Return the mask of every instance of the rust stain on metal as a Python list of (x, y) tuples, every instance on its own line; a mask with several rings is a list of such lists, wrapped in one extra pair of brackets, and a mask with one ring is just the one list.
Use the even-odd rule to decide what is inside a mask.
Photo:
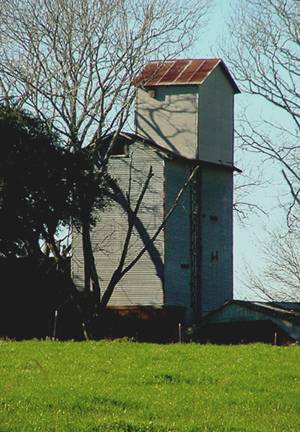
[(190, 83), (193, 82), (199, 82), (198, 78), (197, 73), (201, 72), (202, 69), (204, 64), (205, 64), (206, 60), (203, 60), (199, 59), (198, 61), (194, 60), (189, 63), (183, 72), (178, 78), (177, 76), (177, 82), (183, 83), (186, 82)]
[(228, 70), (226, 66), (220, 58), (213, 58), (211, 59), (186, 59), (162, 61), (156, 61), (148, 63), (134, 81), (135, 85), (143, 84), (146, 87), (165, 85), (183, 85), (202, 84), (216, 67), (220, 65), (233, 87), (236, 93), (239, 93), (239, 90)]
[(145, 81), (146, 86), (157, 85), (183, 83), (201, 83), (209, 74), (221, 61), (220, 59), (188, 59), (186, 60), (176, 60), (161, 62), (152, 62), (146, 65), (137, 79), (136, 82)]
[(149, 86), (154, 85), (161, 80), (165, 74), (170, 68), (173, 65), (169, 62), (154, 62), (146, 65), (140, 75), (135, 81), (136, 84), (144, 81), (147, 80), (147, 85)]
[(173, 82), (178, 80), (178, 78), (182, 73), (189, 63), (187, 60), (184, 60), (180, 61), (173, 61), (171, 66), (169, 70), (167, 72), (161, 79), (161, 81), (166, 82)]

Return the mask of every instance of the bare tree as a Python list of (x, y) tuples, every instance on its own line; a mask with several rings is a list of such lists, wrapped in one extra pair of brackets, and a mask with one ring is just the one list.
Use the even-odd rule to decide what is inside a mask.
[[(74, 152), (90, 147), (91, 159), (99, 153), (94, 151), (112, 131), (116, 138), (128, 119), (135, 93), (133, 81), (143, 64), (150, 59), (163, 59), (175, 57), (189, 47), (198, 36), (210, 2), (206, 0), (191, 0), (187, 2), (180, 0), (3, 0), (1, 4), (0, 21), (0, 81), (1, 97), (4, 101), (25, 106), (47, 121), (50, 128), (60, 134), (67, 148)], [(90, 219), (92, 204), (82, 195), (82, 229), (85, 275), (85, 289), (89, 292), (91, 280), (97, 297), (101, 296), (90, 236)], [(103, 157), (103, 166), (115, 141), (113, 138)]]
[(276, 163), (286, 183), (289, 196), (286, 209), (288, 222), (291, 228), (297, 217), (296, 207), (300, 205), (300, 147), (299, 143), (300, 117), (299, 82), (300, 72), (300, 5), (298, 0), (241, 0), (235, 3), (235, 9), (229, 27), (231, 35), (227, 46), (224, 50), (224, 55), (241, 88), (245, 92), (262, 98), (276, 110), (280, 121), (273, 121), (269, 118), (265, 117), (258, 119), (255, 123), (245, 116), (241, 119), (237, 132), (241, 146), (245, 150), (256, 153), (261, 156), (261, 162), (271, 161)]
[(256, 295), (264, 300), (275, 301), (300, 301), (300, 241), (299, 230), (287, 231), (286, 228), (280, 228), (269, 233), (269, 240), (266, 242), (261, 242), (261, 247), (263, 259), (263, 267), (261, 272), (255, 272), (249, 265), (246, 269), (246, 287), (256, 294)]
[[(229, 26), (230, 35), (223, 49), (223, 54), (242, 91), (251, 95), (254, 104), (260, 98), (270, 109), (262, 114), (257, 111), (257, 118), (249, 117), (244, 113), (240, 116), (236, 130), (238, 144), (242, 150), (257, 155), (256, 167), (271, 164), (278, 169), (278, 178), (281, 176), (286, 187), (286, 194), (280, 197), (286, 216), (288, 228), (268, 232), (269, 240), (261, 241), (260, 248), (262, 255), (262, 271), (246, 268), (245, 285), (265, 300), (299, 300), (300, 296), (299, 269), (299, 251), (300, 167), (300, 146), (299, 142), (300, 118), (299, 80), (300, 74), (300, 5), (298, 0), (240, 0), (233, 2), (234, 8)], [(276, 120), (271, 119), (271, 112)]]
[(206, 13), (206, 0), (186, 4), (182, 1), (142, 0), (6, 0), (2, 1), (1, 21), (1, 86), (4, 97), (16, 97), (51, 123), (52, 127), (65, 137), (66, 144), (77, 149), (92, 143), (111, 132), (122, 127), (127, 118), (134, 95), (132, 81), (144, 63), (151, 58), (169, 58), (179, 54), (192, 43), (198, 32), (201, 19)]
[[(266, 215), (266, 213), (262, 206), (258, 204), (253, 200), (252, 196), (257, 188), (263, 187), (265, 183), (265, 179), (263, 182), (262, 172), (255, 170), (255, 174), (252, 169), (247, 168), (245, 172), (242, 170), (235, 173), (234, 192), (234, 198), (233, 209), (238, 221), (244, 226), (249, 219), (250, 216), (254, 214), (260, 215), (262, 214)], [(237, 164), (238, 166), (242, 166), (242, 162)]]

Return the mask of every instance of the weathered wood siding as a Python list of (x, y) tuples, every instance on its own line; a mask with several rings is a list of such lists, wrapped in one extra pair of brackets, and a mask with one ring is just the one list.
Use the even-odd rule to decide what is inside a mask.
[(205, 161), (233, 165), (234, 113), (234, 91), (228, 79), (219, 65), (203, 84), (199, 86), (198, 136), (198, 158)]
[[(190, 316), (191, 300), (191, 201), (190, 186), (185, 191), (178, 205), (171, 216), (165, 228), (165, 301), (166, 305), (173, 305), (184, 306), (186, 309), (186, 316)], [(166, 208), (166, 212), (173, 206), (176, 196), (191, 173), (191, 164), (186, 162), (165, 161), (165, 193), (166, 199), (165, 204)]]
[(197, 150), (198, 94), (198, 86), (160, 86), (155, 88), (155, 97), (151, 97), (145, 90), (139, 89), (137, 93), (136, 121), (137, 129), (137, 133), (151, 139), (161, 146), (178, 154), (191, 159), (196, 157)]
[[(163, 168), (164, 163), (154, 150), (141, 144), (135, 143), (130, 148), (128, 157), (121, 157), (111, 158), (109, 170), (111, 175), (117, 180), (115, 198), (118, 202), (112, 201), (105, 211), (99, 213), (97, 225), (92, 233), (93, 244), (97, 269), (100, 277), (101, 289), (103, 293), (113, 272), (117, 266), (121, 255), (128, 224), (126, 208), (126, 194), (129, 190), (130, 174), (131, 170), (131, 197), (132, 207), (134, 207), (147, 176), (150, 166), (152, 166), (154, 174), (144, 198), (130, 244), (125, 266), (134, 258), (144, 245), (148, 244), (148, 250), (140, 260), (124, 277), (118, 284), (108, 305), (163, 305), (163, 277), (164, 235), (163, 230), (153, 245), (149, 240), (163, 219), (163, 195), (164, 191)], [(73, 275), (78, 286), (82, 287), (83, 271), (82, 255), (78, 250), (77, 246), (80, 241), (75, 234), (73, 241), (74, 254), (72, 267)]]

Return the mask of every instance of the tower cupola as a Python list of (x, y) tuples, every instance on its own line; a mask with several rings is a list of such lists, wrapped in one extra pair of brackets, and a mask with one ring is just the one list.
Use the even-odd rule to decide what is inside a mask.
[(138, 86), (136, 102), (136, 133), (152, 140), (160, 146), (187, 158), (211, 162), (223, 165), (233, 166), (233, 140), (234, 126), (233, 122), (234, 110), (234, 94), (240, 92), (224, 63), (221, 59), (187, 59), (183, 60), (155, 61), (146, 65), (134, 83)]

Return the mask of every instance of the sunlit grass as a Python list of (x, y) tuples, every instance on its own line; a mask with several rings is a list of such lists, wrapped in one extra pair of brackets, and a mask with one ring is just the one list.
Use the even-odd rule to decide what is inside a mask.
[(273, 431), (300, 431), (300, 346), (278, 347), (264, 345), (216, 346), (189, 344), (160, 345), (117, 342), (62, 343), (47, 341), (10, 342), (2, 341), (0, 345), (0, 432), (37, 431), (94, 431), (147, 432), (170, 431), (178, 432)]

